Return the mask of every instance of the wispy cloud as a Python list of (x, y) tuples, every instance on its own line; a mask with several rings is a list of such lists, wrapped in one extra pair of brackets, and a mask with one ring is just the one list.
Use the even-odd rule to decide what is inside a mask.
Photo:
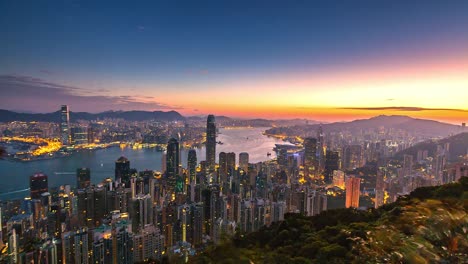
[(434, 108), (414, 107), (409, 107), (393, 106), (391, 107), (347, 107), (337, 108), (335, 109), (351, 110), (355, 110), (376, 111), (390, 110), (397, 111), (416, 111), (414, 112), (421, 111), (453, 111), (464, 112), (468, 112), (468, 110), (461, 109), (443, 108)]
[(1, 108), (12, 109), (17, 109), (21, 108), (26, 111), (44, 112), (57, 110), (60, 104), (67, 104), (71, 106), (72, 111), (80, 111), (97, 112), (111, 110), (165, 110), (182, 109), (181, 107), (169, 105), (159, 102), (153, 98), (136, 95), (112, 95), (110, 89), (101, 89), (95, 90), (49, 82), (40, 78), (17, 75), (0, 75), (0, 100)]

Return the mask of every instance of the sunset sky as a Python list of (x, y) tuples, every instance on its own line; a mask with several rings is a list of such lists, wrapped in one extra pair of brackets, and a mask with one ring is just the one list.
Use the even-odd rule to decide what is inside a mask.
[(468, 122), (468, 1), (126, 1), (121, 4), (111, 1), (20, 1), (0, 1), (0, 108), (24, 112), (49, 112), (58, 110), (61, 104), (68, 104), (72, 111), (100, 112), (110, 110), (175, 110), (184, 115), (203, 115), (211, 113), (236, 117), (292, 118), (306, 118), (323, 121), (340, 121), (386, 114), (395, 114), (434, 119), (453, 123)]

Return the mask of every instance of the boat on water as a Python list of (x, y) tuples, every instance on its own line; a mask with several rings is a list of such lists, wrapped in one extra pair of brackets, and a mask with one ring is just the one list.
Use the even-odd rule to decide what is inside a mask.
[(268, 151), (267, 156), (270, 157), (271, 155), (270, 151), (269, 153)]
[(217, 144), (223, 145), (224, 143), (220, 141), (218, 141)]

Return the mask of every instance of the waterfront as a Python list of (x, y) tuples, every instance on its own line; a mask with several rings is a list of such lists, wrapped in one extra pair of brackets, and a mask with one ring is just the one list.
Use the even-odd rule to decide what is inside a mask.
[[(0, 186), (0, 200), (21, 198), (28, 195), (29, 180), (29, 176), (37, 172), (42, 172), (49, 176), (49, 187), (53, 187), (61, 185), (68, 184), (75, 186), (76, 179), (75, 174), (77, 168), (83, 167), (87, 167), (91, 169), (91, 177), (93, 183), (98, 183), (107, 177), (114, 178), (114, 173), (115, 161), (121, 156), (127, 157), (130, 161), (131, 167), (141, 171), (146, 169), (160, 171), (161, 167), (162, 153), (153, 148), (134, 149), (128, 148), (110, 147), (110, 148), (77, 152), (70, 156), (54, 159), (25, 162), (17, 162), (0, 160), (0, 175), (2, 178), (2, 183)], [(266, 136), (261, 133), (268, 128), (234, 128), (224, 129), (220, 128), (217, 140), (224, 144), (217, 144), (217, 159), (219, 152), (235, 152), (237, 161), (239, 152), (248, 152), (250, 156), (250, 162), (256, 162), (263, 161), (276, 157), (273, 148), (276, 144), (285, 144), (282, 140), (275, 138)], [(200, 161), (205, 159), (205, 147), (197, 149), (197, 159)], [(186, 166), (188, 149), (181, 149), (181, 160), (184, 167)], [(271, 156), (267, 157), (267, 152), (271, 152)]]

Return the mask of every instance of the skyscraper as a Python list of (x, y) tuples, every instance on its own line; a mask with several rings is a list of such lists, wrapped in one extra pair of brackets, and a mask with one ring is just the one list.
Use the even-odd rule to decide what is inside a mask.
[(83, 189), (88, 187), (89, 185), (90, 187), (90, 169), (88, 168), (79, 168), (78, 167), (76, 177), (77, 175), (77, 188), (79, 189)]
[(305, 171), (307, 175), (314, 175), (317, 170), (317, 155), (316, 157), (317, 151), (317, 139), (313, 138), (305, 138), (303, 143), (304, 149), (304, 163)]
[(122, 156), (116, 161), (115, 166), (115, 181), (123, 183), (127, 187), (131, 186), (130, 185), (130, 161), (125, 157)]
[(375, 208), (377, 208), (383, 205), (384, 203), (384, 173), (380, 170), (378, 170), (377, 173), (376, 181), (375, 196)]
[(216, 128), (215, 119), (214, 115), (209, 115), (207, 119), (206, 140), (206, 162), (207, 168), (209, 171), (213, 171), (215, 166), (216, 144)]
[(339, 170), (340, 168), (340, 161), (339, 152), (337, 151), (333, 151), (327, 150), (326, 154), (325, 165), (325, 180), (324, 178), (325, 183), (332, 183), (333, 181), (333, 171), (335, 170)]
[(61, 108), (61, 121), (60, 125), (61, 137), (61, 141), (63, 145), (69, 145), (71, 140), (71, 138), (69, 126), (69, 110), (67, 105), (62, 105)]
[(346, 208), (352, 207), (357, 208), (359, 207), (360, 185), (360, 183), (361, 179), (359, 178), (353, 177), (349, 177), (346, 181)]
[(317, 133), (317, 159), (320, 170), (323, 170), (325, 165), (325, 159), (324, 146), (324, 142), (322, 126), (320, 125), (318, 130)]
[(48, 176), (42, 173), (37, 173), (31, 176), (30, 177), (30, 195), (32, 199), (40, 199), (42, 193), (48, 192)]
[[(178, 192), (182, 192), (183, 188), (183, 182), (179, 178), (179, 142), (175, 138), (171, 138), (168, 142), (167, 146), (166, 165), (166, 175), (167, 183), (169, 190)], [(182, 187), (177, 185), (182, 184)]]
[(249, 154), (247, 152), (243, 152), (239, 154), (239, 167), (243, 169), (245, 171), (249, 170), (248, 169), (249, 158)]
[(350, 145), (345, 147), (344, 152), (344, 157), (343, 168), (347, 170), (352, 170), (363, 166), (363, 155), (362, 146), (360, 145)]
[(188, 169), (189, 179), (190, 184), (196, 184), (196, 173), (197, 159), (196, 152), (194, 149), (190, 149), (188, 153), (188, 158), (187, 165)]

